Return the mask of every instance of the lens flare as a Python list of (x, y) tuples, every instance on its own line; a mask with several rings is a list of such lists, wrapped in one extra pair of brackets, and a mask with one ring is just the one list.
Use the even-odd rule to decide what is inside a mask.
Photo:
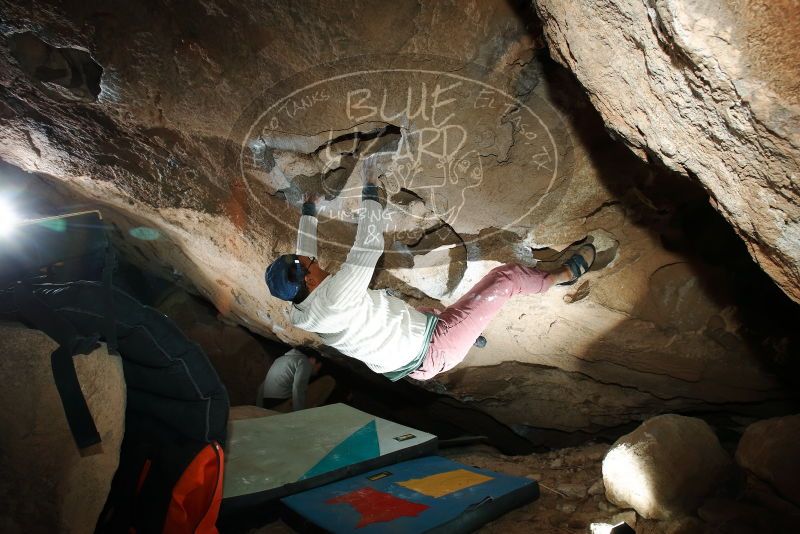
[(10, 203), (5, 198), (0, 198), (0, 237), (4, 237), (11, 234), (15, 226), (19, 223), (20, 219)]
[(129, 230), (130, 235), (138, 239), (146, 241), (151, 241), (158, 240), (161, 236), (160, 232), (156, 229), (147, 227), (136, 227)]

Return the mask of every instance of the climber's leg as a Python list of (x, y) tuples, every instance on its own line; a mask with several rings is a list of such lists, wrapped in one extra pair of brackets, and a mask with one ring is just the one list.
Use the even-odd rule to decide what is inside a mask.
[(426, 380), (441, 372), (449, 370), (462, 361), (484, 329), (507, 301), (514, 295), (523, 294), (534, 294), (547, 291), (558, 279), (552, 275), (534, 268), (516, 264), (506, 264), (492, 270), (458, 301), (441, 312), (433, 336), (428, 353), (419, 369), (408, 376), (420, 380)]
[(418, 380), (427, 380), (440, 373), (451, 369), (461, 362), (482, 332), (508, 299), (517, 294), (533, 294), (545, 292), (554, 284), (566, 284), (573, 283), (590, 269), (596, 257), (596, 248), (589, 243), (580, 246), (558, 271), (549, 273), (533, 268), (516, 264), (506, 264), (492, 270), (469, 291), (454, 304), (439, 313), (439, 318), (427, 353), (420, 368), (408, 376)]

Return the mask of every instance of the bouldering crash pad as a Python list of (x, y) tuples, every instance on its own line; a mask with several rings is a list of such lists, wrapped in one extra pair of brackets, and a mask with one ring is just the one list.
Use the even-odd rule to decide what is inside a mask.
[(469, 532), (515, 508), (535, 500), (539, 494), (538, 485), (534, 480), (502, 474), (461, 464), (438, 456), (429, 456), (408, 461), (376, 470), (287, 497), (281, 500), (286, 509), (288, 522), (302, 531), (310, 529), (340, 534), (357, 532), (361, 534), (377, 533), (434, 532), (460, 533)]
[(376, 417), (343, 404), (334, 404), (275, 416), (232, 421), (225, 453), (226, 458), (223, 503), (223, 509), (229, 510), (256, 505), (397, 462), (433, 453), (437, 448), (437, 437), (384, 419)]

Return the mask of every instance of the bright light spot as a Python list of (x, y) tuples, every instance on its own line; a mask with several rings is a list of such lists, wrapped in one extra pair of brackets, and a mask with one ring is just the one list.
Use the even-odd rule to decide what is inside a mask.
[(613, 525), (606, 523), (590, 523), (590, 530), (591, 534), (610, 534)]
[(626, 527), (627, 530), (617, 529), (621, 526), (627, 524), (624, 522), (620, 522), (615, 524), (601, 523), (590, 523), (590, 534), (613, 534), (616, 528), (618, 532), (633, 531)]
[(20, 219), (11, 205), (6, 199), (0, 197), (0, 238), (11, 234), (16, 225), (20, 222)]

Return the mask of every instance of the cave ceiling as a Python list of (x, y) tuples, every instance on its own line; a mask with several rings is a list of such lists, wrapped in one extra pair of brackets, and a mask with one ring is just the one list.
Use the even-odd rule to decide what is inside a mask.
[[(388, 195), (386, 252), (373, 282), (418, 306), (449, 305), (492, 267), (511, 260), (557, 266), (560, 251), (578, 239), (590, 238), (600, 251), (596, 270), (575, 286), (511, 301), (485, 332), (489, 346), (472, 350), (462, 366), (428, 386), (464, 399), (513, 424), (572, 432), (610, 428), (666, 410), (711, 410), (781, 401), (787, 394), (744, 333), (732, 284), (718, 286), (727, 266), (705, 262), (664, 241), (687, 206), (708, 206), (708, 194), (755, 258), (786, 294), (798, 299), (796, 138), (763, 125), (736, 135), (737, 162), (722, 157), (728, 143), (709, 148), (716, 132), (675, 121), (655, 145), (661, 121), (644, 101), (635, 115), (630, 92), (648, 79), (631, 56), (612, 73), (597, 73), (591, 46), (576, 36), (586, 17), (584, 1), (569, 9), (540, 1), (544, 31), (530, 5), (505, 2), (425, 2), (333, 1), (323, 5), (286, 1), (65, 2), (0, 2), (0, 159), (41, 176), (83, 203), (101, 206), (130, 258), (204, 294), (223, 315), (257, 333), (292, 344), (317, 343), (318, 339), (290, 325), (287, 304), (269, 296), (263, 270), (276, 256), (293, 248), (303, 192), (321, 193), (320, 260), (330, 271), (343, 261), (354, 236), (361, 168), (368, 156), (384, 175)], [(731, 185), (736, 170), (761, 149), (757, 169), (743, 170), (741, 185)], [(611, 47), (623, 32), (608, 31), (602, 39)], [(629, 132), (649, 116), (651, 122), (636, 135)], [(629, 86), (603, 85), (604, 74)], [(705, 117), (698, 103), (693, 121)]]

